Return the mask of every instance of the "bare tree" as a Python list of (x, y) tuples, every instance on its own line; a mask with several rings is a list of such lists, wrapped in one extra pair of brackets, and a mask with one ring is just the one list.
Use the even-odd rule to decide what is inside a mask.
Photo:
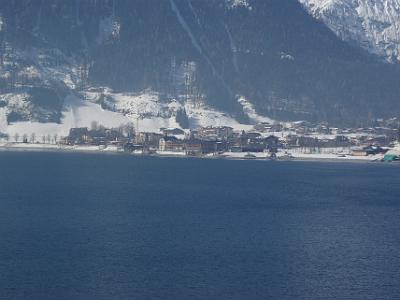
[(56, 134), (55, 133), (53, 137), (54, 143), (57, 143), (58, 137), (57, 133)]
[(49, 133), (46, 138), (48, 144), (52, 143), (51, 142), (51, 136)]
[(91, 125), (90, 127), (92, 131), (96, 131), (98, 128), (98, 122), (97, 121), (93, 121), (92, 120)]
[(135, 128), (132, 122), (129, 123), (121, 125), (119, 129), (123, 136), (127, 137), (131, 139), (135, 134)]
[(15, 133), (14, 138), (15, 142), (18, 142), (19, 140), (19, 134), (17, 133)]
[(30, 137), (30, 141), (31, 143), (35, 143), (36, 136), (35, 133), (32, 133)]
[(45, 144), (46, 142), (46, 136), (44, 135), (42, 135), (42, 143)]

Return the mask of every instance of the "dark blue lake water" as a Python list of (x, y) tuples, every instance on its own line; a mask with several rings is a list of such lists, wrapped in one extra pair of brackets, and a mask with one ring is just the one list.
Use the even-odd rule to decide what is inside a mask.
[(22, 153), (0, 152), (0, 299), (400, 299), (400, 166), (387, 164), (244, 161), (133, 157), (129, 156), (52, 153)]

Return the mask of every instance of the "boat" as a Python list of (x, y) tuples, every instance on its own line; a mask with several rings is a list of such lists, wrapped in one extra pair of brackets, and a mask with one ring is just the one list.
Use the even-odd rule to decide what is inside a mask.
[(256, 159), (257, 157), (257, 156), (249, 152), (244, 156), (244, 158), (249, 159)]
[(285, 152), (283, 156), (280, 157), (280, 159), (293, 159), (294, 158), (292, 154), (287, 152)]

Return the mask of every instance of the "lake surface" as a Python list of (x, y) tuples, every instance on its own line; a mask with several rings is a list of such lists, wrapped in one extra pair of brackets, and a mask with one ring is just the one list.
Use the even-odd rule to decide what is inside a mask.
[(0, 299), (400, 299), (400, 165), (391, 164), (243, 161), (160, 158), (68, 153), (22, 153), (0, 152)]

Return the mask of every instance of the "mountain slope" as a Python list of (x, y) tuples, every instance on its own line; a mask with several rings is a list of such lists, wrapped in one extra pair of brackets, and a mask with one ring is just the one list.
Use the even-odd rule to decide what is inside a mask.
[(400, 0), (351, 0), (347, 1), (335, 0), (299, 0), (310, 12), (315, 17), (322, 20), (326, 25), (342, 39), (351, 42), (364, 48), (370, 52), (381, 56), (390, 61), (400, 61)]
[[(0, 1), (1, 28), (0, 33), (0, 105), (9, 122), (21, 121), (60, 122), (63, 114), (64, 100), (71, 94), (85, 101), (94, 101), (106, 109), (129, 115), (138, 108), (119, 103), (121, 93), (133, 99), (130, 103), (134, 106), (137, 95), (156, 93), (165, 112), (154, 112), (151, 118), (160, 115), (171, 116), (170, 103), (178, 102), (181, 108), (190, 103), (222, 112), (242, 122), (251, 122), (239, 100), (242, 96), (251, 103), (258, 114), (281, 120), (296, 120), (329, 121), (339, 125), (361, 125), (376, 117), (389, 117), (399, 114), (400, 66), (383, 63), (363, 50), (342, 41), (323, 24), (310, 16), (298, 2), (290, 0), (134, 0), (42, 1), (36, 0)], [(151, 116), (147, 112), (134, 117), (143, 119)], [(87, 96), (95, 90), (99, 91), (95, 97)]]

